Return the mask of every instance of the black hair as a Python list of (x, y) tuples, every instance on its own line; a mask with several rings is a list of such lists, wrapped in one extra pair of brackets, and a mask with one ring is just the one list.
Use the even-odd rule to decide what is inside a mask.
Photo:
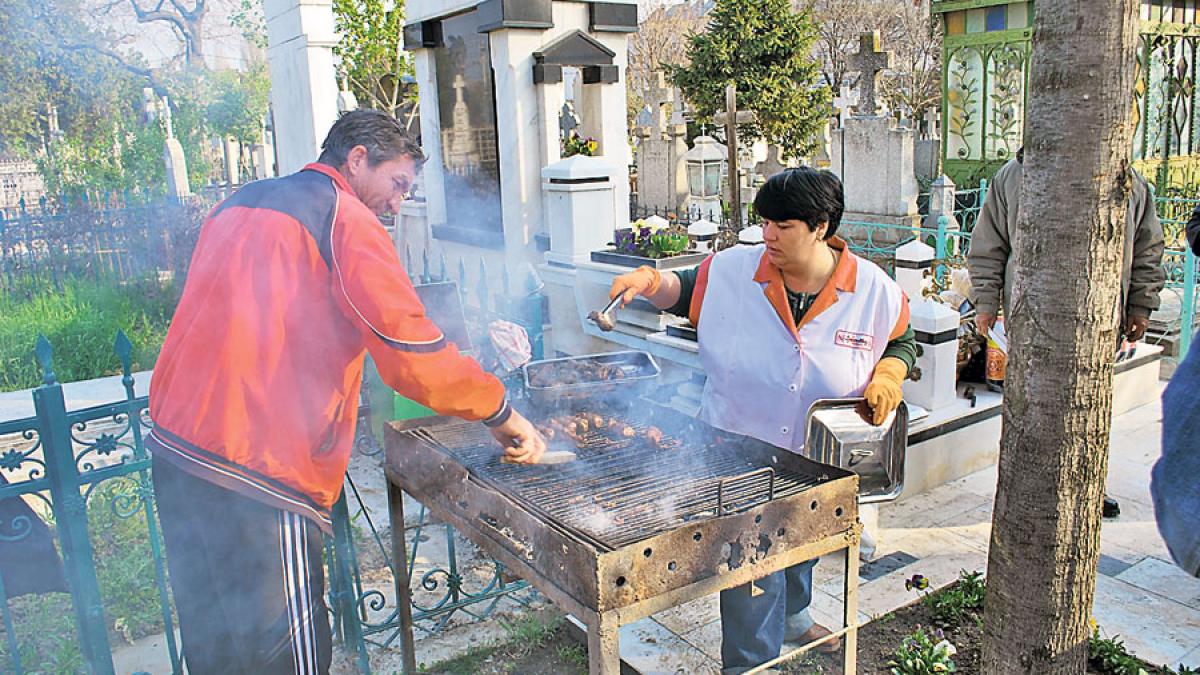
[(425, 161), (421, 148), (396, 119), (384, 112), (370, 109), (360, 109), (344, 113), (332, 126), (322, 144), (322, 152), (318, 161), (331, 166), (339, 167), (346, 162), (348, 154), (354, 147), (361, 145), (366, 148), (369, 167), (407, 155), (419, 166)]
[(842, 182), (835, 174), (826, 170), (816, 170), (810, 167), (799, 167), (787, 169), (769, 178), (756, 195), (754, 202), (754, 211), (762, 218), (777, 222), (792, 220), (804, 221), (813, 232), (822, 224), (827, 224), (825, 240), (834, 235), (840, 224), (844, 209), (844, 194)]

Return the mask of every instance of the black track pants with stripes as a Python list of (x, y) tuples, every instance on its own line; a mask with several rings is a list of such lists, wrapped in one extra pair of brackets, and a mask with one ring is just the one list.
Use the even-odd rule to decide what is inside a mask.
[(331, 628), (323, 596), (322, 537), (318, 527), (303, 517), (266, 505), (183, 472), (168, 462), (157, 458), (152, 465), (157, 508), (165, 541), (170, 581), (178, 611), (184, 656), (190, 675), (226, 675), (327, 674), (332, 656)]

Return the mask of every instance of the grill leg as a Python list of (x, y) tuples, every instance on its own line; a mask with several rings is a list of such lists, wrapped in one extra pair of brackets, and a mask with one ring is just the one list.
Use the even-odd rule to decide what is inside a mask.
[(609, 612), (599, 612), (591, 615), (588, 619), (588, 637), (589, 675), (620, 675), (619, 627), (616, 614)]
[(844, 552), (845, 556), (844, 603), (844, 624), (847, 628), (847, 632), (844, 637), (843, 648), (844, 660), (843, 673), (848, 674), (856, 673), (857, 640), (858, 620), (857, 614), (860, 542), (856, 535)]
[(392, 547), (391, 554), (394, 570), (395, 595), (400, 623), (399, 635), (403, 670), (404, 675), (417, 675), (413, 629), (412, 605), (407, 548), (405, 537), (403, 499), (402, 490), (392, 482), (388, 480), (388, 497)]

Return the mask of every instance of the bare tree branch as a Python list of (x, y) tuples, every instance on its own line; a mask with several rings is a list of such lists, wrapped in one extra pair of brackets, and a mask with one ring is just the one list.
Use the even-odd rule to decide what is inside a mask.
[(167, 96), (168, 92), (166, 88), (157, 78), (153, 70), (135, 65), (127, 61), (125, 57), (111, 49), (93, 44), (81, 43), (72, 43), (62, 42), (61, 47), (68, 51), (90, 51), (107, 57), (115, 62), (118, 66), (135, 75), (145, 79), (158, 96)]
[(140, 5), (139, 0), (127, 0), (138, 22), (143, 24), (164, 23), (170, 26), (183, 43), (185, 60), (190, 64), (206, 67), (206, 63), (202, 48), (204, 43), (203, 22), (208, 10), (207, 0), (196, 0), (191, 10), (178, 0), (170, 0), (170, 8), (164, 8), (167, 0), (157, 0), (153, 7)]

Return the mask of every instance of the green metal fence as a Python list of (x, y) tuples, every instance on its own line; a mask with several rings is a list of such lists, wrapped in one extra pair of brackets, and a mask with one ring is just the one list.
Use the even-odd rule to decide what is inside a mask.
[[(37, 612), (35, 605), (52, 593), (8, 600), (0, 573), (0, 594), (5, 632), (4, 647), (0, 667), (5, 672), (40, 671), (114, 673), (111, 636), (119, 629), (105, 609), (120, 599), (113, 594), (131, 591), (120, 578), (100, 580), (96, 552), (96, 524), (135, 520), (142, 531), (152, 574), (132, 591), (150, 591), (161, 623), (154, 627), (165, 634), (165, 648), (174, 672), (181, 672), (162, 546), (154, 510), (149, 458), (143, 440), (151, 426), (145, 397), (135, 397), (130, 365), (132, 345), (122, 332), (114, 345), (123, 365), (124, 399), (106, 404), (68, 412), (61, 384), (55, 379), (51, 345), (42, 337), (35, 350), (44, 374), (44, 384), (33, 392), (36, 416), (0, 423), (0, 466), (6, 478), (18, 477), (0, 488), (0, 499), (23, 497), (41, 507), (51, 521), (68, 588), (79, 649), (79, 662), (29, 664), (29, 659), (45, 658), (45, 645), (38, 644), (39, 635), (21, 635), (21, 619)], [(29, 517), (21, 516), (0, 524), (0, 540), (9, 547), (27, 540), (35, 530)], [(66, 635), (54, 635), (54, 640), (68, 639)]]
[[(173, 673), (183, 673), (162, 542), (155, 514), (150, 462), (143, 438), (153, 426), (146, 397), (135, 395), (131, 368), (132, 344), (121, 332), (114, 347), (122, 364), (124, 399), (69, 412), (61, 385), (54, 376), (52, 347), (44, 337), (39, 340), (35, 351), (44, 373), (44, 384), (32, 392), (35, 416), (0, 423), (0, 498), (23, 497), (41, 508), (33, 516), (49, 522), (54, 546), (61, 557), (68, 593), (39, 593), (8, 599), (0, 571), (0, 595), (4, 637), (0, 641), (0, 672), (117, 672), (113, 648), (121, 641), (152, 635), (164, 635), (162, 663), (169, 662)], [(359, 544), (377, 548), (387, 568), (396, 570), (377, 515), (373, 514), (350, 477), (334, 511), (334, 536), (326, 542), (328, 601), (336, 633), (344, 647), (355, 655), (360, 672), (370, 673), (365, 647), (368, 641), (387, 646), (397, 638), (401, 614), (392, 599), (364, 584)], [(410, 613), (420, 627), (436, 633), (458, 614), (480, 619), (494, 610), (499, 599), (528, 587), (524, 582), (510, 580), (500, 562), (484, 561), (491, 573), (483, 581), (460, 567), (459, 546), (450, 527), (430, 524), (422, 507), (417, 523), (405, 531), (412, 557), (403, 563), (411, 575), (430, 527), (445, 527), (446, 564), (424, 571), (415, 582), (423, 592)], [(508, 319), (528, 328), (535, 358), (542, 357), (542, 301), (535, 287), (511, 289), (508, 274), (500, 274), (501, 293), (491, 293), (487, 268), (480, 261), (477, 278), (469, 278), (467, 261), (457, 264), (459, 289), (478, 330), (494, 319)], [(0, 546), (26, 541), (37, 529), (31, 518), (23, 516), (0, 522)], [(433, 271), (427, 253), (417, 265), (409, 253), (407, 263), (416, 284), (448, 280), (446, 260), (440, 257)], [(355, 452), (374, 456), (381, 451), (371, 432), (370, 405), (360, 417)], [(133, 630), (124, 616), (130, 595), (142, 598), (141, 614), (154, 613), (154, 621), (141, 620)], [(116, 537), (123, 558), (115, 563), (108, 558), (115, 523), (136, 523), (134, 534)], [(69, 646), (66, 657), (46, 657), (46, 639)]]
[(1179, 348), (1176, 353), (1181, 357), (1187, 353), (1195, 333), (1196, 321), (1196, 305), (1197, 261), (1186, 240), (1185, 227), (1192, 212), (1200, 203), (1200, 199), (1165, 197), (1157, 197), (1156, 209), (1163, 226), (1166, 247), (1163, 263), (1167, 279), (1166, 288), (1179, 296), (1180, 307), (1178, 323)]

